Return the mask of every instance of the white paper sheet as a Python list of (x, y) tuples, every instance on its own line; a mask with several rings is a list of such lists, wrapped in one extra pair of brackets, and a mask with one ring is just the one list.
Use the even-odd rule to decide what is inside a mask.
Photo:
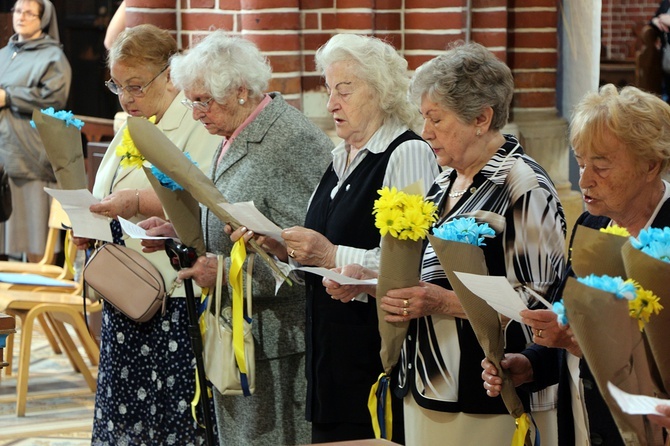
[(484, 300), (493, 308), (500, 313), (518, 322), (522, 322), (519, 312), (527, 308), (517, 291), (511, 285), (505, 276), (493, 276), (479, 275), (454, 271), (459, 280), (471, 291), (476, 295)]
[(322, 276), (334, 281), (342, 285), (377, 285), (377, 279), (357, 279), (346, 276), (335, 272), (326, 268), (316, 267), (310, 267), (305, 266), (301, 267), (296, 267), (295, 269), (308, 272)]
[(78, 237), (113, 242), (109, 218), (90, 212), (89, 209), (90, 205), (100, 202), (87, 189), (71, 190), (52, 189), (44, 187), (44, 190), (60, 203), (70, 220), (74, 235)]
[(268, 236), (278, 241), (284, 246), (285, 243), (281, 236), (282, 229), (266, 217), (255, 207), (253, 202), (226, 203), (220, 203), (219, 205), (244, 226), (250, 230), (257, 234)]
[(623, 412), (633, 415), (645, 415), (649, 414), (662, 415), (654, 409), (658, 404), (670, 405), (670, 400), (666, 400), (643, 395), (634, 395), (623, 391), (610, 382), (607, 385), (610, 393), (614, 399), (621, 408)]
[(130, 238), (136, 239), (155, 240), (169, 239), (172, 237), (158, 236), (149, 236), (146, 234), (146, 230), (140, 227), (136, 224), (119, 216), (118, 219), (122, 229)]

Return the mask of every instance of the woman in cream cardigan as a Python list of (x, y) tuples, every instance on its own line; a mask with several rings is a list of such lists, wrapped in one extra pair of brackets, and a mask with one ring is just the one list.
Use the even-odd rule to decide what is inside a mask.
[[(140, 324), (132, 321), (109, 305), (104, 306), (101, 339), (101, 351), (92, 438), (92, 444), (203, 444), (205, 440), (204, 430), (195, 423), (191, 415), (190, 405), (195, 389), (194, 357), (187, 332), (188, 321), (183, 287), (175, 282), (176, 276), (164, 251), (145, 255), (161, 271), (167, 291), (173, 289), (164, 315), (157, 314), (149, 321)], [(172, 83), (169, 67), (169, 58), (178, 52), (176, 43), (169, 33), (152, 25), (141, 25), (122, 32), (110, 49), (108, 57), (111, 78), (106, 84), (112, 93), (117, 94), (122, 107), (130, 116), (155, 117), (157, 125), (175, 145), (188, 152), (201, 169), (208, 170), (214, 153), (221, 138), (210, 135), (202, 126), (191, 118), (189, 111), (179, 102), (185, 97)], [(163, 210), (142, 169), (123, 167), (117, 149), (123, 154), (127, 139), (127, 130), (125, 124), (113, 139), (97, 173), (93, 193), (101, 202), (90, 207), (91, 211), (111, 218), (115, 241), (141, 252), (140, 240), (122, 239), (117, 219), (121, 217), (137, 222), (152, 216), (164, 216)]]

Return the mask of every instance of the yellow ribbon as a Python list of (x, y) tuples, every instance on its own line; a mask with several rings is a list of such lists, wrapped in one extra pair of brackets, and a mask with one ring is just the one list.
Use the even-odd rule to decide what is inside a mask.
[[(392, 440), (392, 426), (393, 424), (391, 390), (389, 384), (390, 379), (385, 373), (381, 373), (376, 381), (371, 388), (368, 401), (368, 407), (372, 420), (373, 430), (377, 439), (381, 439), (384, 432), (384, 437), (388, 440)], [(381, 408), (377, 393), (385, 386), (385, 392), (384, 399), (381, 403)], [(383, 427), (380, 423), (379, 410), (383, 410)]]
[(516, 428), (513, 436), (511, 446), (523, 446), (531, 423), (529, 415), (525, 413), (520, 416), (520, 417), (515, 419)]
[(234, 245), (231, 251), (231, 264), (229, 281), (233, 290), (232, 303), (232, 311), (233, 319), (232, 323), (233, 333), (233, 346), (237, 364), (241, 373), (247, 374), (244, 344), (243, 303), (243, 279), (242, 270), (243, 264), (246, 258), (246, 249), (244, 240), (241, 237)]

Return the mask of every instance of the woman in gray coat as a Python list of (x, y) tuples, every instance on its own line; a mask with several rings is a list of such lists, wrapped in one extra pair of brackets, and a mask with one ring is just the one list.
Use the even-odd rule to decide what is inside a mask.
[(27, 253), (29, 261), (37, 261), (42, 256), (46, 240), (49, 205), (49, 198), (43, 190), (43, 186), (54, 186), (55, 178), (38, 133), (30, 124), (33, 109), (44, 109), (52, 106), (57, 110), (65, 107), (69, 92), (72, 74), (70, 66), (60, 46), (55, 10), (50, 0), (18, 0), (13, 7), (13, 25), (15, 33), (4, 48), (0, 49), (0, 160), (9, 175), (14, 209), (12, 215), (6, 224), (5, 237), (5, 252), (16, 254)]
[[(186, 93), (184, 104), (193, 110), (193, 118), (201, 122), (210, 132), (225, 138), (212, 161), (211, 179), (229, 202), (252, 201), (263, 214), (283, 229), (303, 223), (308, 201), (330, 160), (331, 140), (299, 111), (287, 103), (279, 92), (265, 93), (271, 76), (270, 65), (253, 43), (216, 31), (205, 38), (185, 55), (175, 57), (171, 63), (172, 81)], [(253, 272), (253, 330), (256, 358), (256, 391), (251, 397), (222, 395), (214, 388), (214, 399), (221, 444), (287, 445), (310, 443), (310, 428), (304, 417), (306, 387), (304, 365), (305, 289), (295, 283), (292, 287), (283, 284), (275, 294), (275, 280), (265, 262), (255, 261)], [(225, 279), (229, 272), (232, 241), (224, 232), (224, 224), (209, 209), (203, 209), (202, 220), (208, 255), (200, 257), (192, 268), (181, 270), (180, 277), (192, 277), (199, 286), (214, 287), (216, 275), (216, 254), (225, 255)], [(229, 286), (222, 291), (223, 305), (230, 299), (231, 291)]]

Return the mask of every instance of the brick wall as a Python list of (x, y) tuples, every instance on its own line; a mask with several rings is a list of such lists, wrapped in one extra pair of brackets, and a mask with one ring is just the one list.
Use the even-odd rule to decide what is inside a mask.
[(647, 23), (656, 11), (661, 0), (602, 0), (602, 41), (603, 49), (601, 57), (605, 59), (621, 60), (634, 58), (635, 54), (637, 37), (636, 33), (640, 27)]
[(440, 53), (453, 40), (470, 38), (485, 45), (512, 67), (516, 84), (514, 107), (526, 109), (551, 109), (555, 108), (557, 51), (556, 25), (557, 21), (557, 0), (471, 0), (471, 10), (468, 15), (467, 0), (127, 0), (128, 26), (149, 22), (174, 31), (182, 47), (186, 48), (201, 38), (212, 28), (221, 28), (254, 41), (271, 61), (274, 72), (271, 88), (282, 91), (290, 102), (302, 108), (307, 95), (321, 89), (322, 81), (315, 71), (313, 57), (316, 50), (334, 33), (351, 32), (375, 35), (391, 42), (408, 61), (411, 70)]

